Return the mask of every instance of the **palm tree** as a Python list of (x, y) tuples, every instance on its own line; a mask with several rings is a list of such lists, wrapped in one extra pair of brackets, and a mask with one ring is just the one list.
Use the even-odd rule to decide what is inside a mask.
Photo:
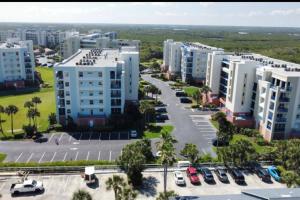
[(0, 107), (0, 130), (3, 135), (3, 132), (2, 121), (3, 123), (2, 118), (1, 114), (6, 112), (5, 111), (5, 110), (3, 106), (1, 104)]
[(209, 86), (206, 85), (204, 86), (200, 89), (202, 94), (204, 93), (205, 95), (205, 104), (206, 104), (208, 99), (207, 94), (212, 91), (211, 90), (209, 87)]
[(175, 197), (179, 195), (177, 194), (173, 191), (167, 191), (165, 192), (160, 192), (158, 198), (157, 196), (156, 200), (169, 200), (170, 197)]
[(40, 98), (41, 97), (33, 97), (32, 99), (32, 103), (36, 104), (35, 105), (36, 110), (37, 108), (37, 104), (43, 103), (42, 102)]
[(49, 126), (51, 127), (52, 126), (57, 123), (56, 116), (56, 114), (54, 113), (50, 113), (48, 117)]
[(13, 117), (18, 111), (19, 110), (17, 106), (13, 105), (9, 105), (9, 106), (5, 108), (5, 113), (11, 117), (11, 133), (14, 134), (13, 131)]
[(139, 109), (140, 109), (140, 112), (144, 114), (144, 118), (145, 122), (148, 122), (149, 120), (149, 113), (154, 110), (153, 106), (148, 103), (150, 102), (145, 101), (141, 101)]
[(31, 125), (31, 117), (29, 117), (29, 111), (33, 106), (34, 108), (34, 103), (31, 101), (27, 101), (24, 103), (24, 107), (28, 109), (27, 112), (27, 117), (29, 120), (29, 125)]
[(135, 200), (137, 196), (137, 194), (133, 189), (131, 186), (123, 186), (122, 195), (121, 193), (122, 200)]
[(88, 192), (84, 190), (79, 189), (79, 190), (73, 193), (72, 200), (92, 200), (92, 197), (89, 192)]
[(195, 100), (198, 106), (200, 104), (201, 98), (201, 93), (198, 89), (196, 92), (194, 92), (192, 96)]
[(39, 117), (40, 117), (40, 113), (36, 108), (32, 108), (30, 109), (29, 109), (27, 113), (27, 117), (33, 120), (34, 126), (37, 130), (37, 121), (36, 121), (38, 116)]
[(176, 157), (174, 144), (178, 142), (177, 141), (172, 135), (167, 132), (163, 132), (161, 136), (161, 140), (160, 141), (156, 143), (157, 149), (157, 150), (161, 152), (161, 154), (160, 159), (164, 167), (164, 193), (166, 193), (166, 189), (167, 183), (166, 184), (167, 176), (167, 169), (169, 165), (174, 165), (172, 164), (176, 161)]
[(124, 179), (121, 177), (117, 175), (113, 175), (112, 179), (111, 177), (105, 182), (106, 186), (106, 189), (109, 190), (113, 189), (115, 197), (115, 200), (119, 200), (120, 198), (120, 197), (122, 190), (121, 186), (124, 186), (125, 184)]

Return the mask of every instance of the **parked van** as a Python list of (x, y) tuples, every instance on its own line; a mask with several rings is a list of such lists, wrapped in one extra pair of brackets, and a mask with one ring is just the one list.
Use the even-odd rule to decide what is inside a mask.
[(185, 167), (189, 167), (191, 164), (191, 162), (189, 161), (178, 161), (177, 163), (177, 167), (180, 168)]

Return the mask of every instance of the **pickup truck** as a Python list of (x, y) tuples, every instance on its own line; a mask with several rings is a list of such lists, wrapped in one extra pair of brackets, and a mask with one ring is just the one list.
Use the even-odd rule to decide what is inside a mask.
[(26, 180), (22, 183), (16, 183), (12, 184), (10, 190), (11, 194), (15, 194), (29, 192), (40, 192), (44, 190), (43, 183), (39, 181), (32, 180), (30, 179), (31, 180)]

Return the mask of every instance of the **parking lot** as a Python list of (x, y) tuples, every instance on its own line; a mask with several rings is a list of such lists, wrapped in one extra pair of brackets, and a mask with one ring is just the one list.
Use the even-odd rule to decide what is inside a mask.
[[(90, 192), (94, 199), (113, 199), (113, 191), (106, 191), (105, 181), (113, 174), (109, 174), (96, 174), (100, 184), (94, 186), (88, 187), (84, 182), (80, 175), (73, 175), (29, 176), (31, 178), (43, 181), (45, 192), (41, 194), (30, 194), (22, 195), (22, 199), (48, 200), (57, 199), (71, 199), (72, 193), (78, 189), (84, 189)], [(203, 178), (200, 176), (201, 185), (192, 185), (189, 181), (184, 171), (183, 175), (186, 182), (186, 186), (177, 186), (174, 181), (173, 172), (169, 172), (167, 180), (167, 190), (173, 190), (180, 195), (210, 195), (233, 194), (240, 194), (241, 190), (252, 189), (279, 188), (287, 187), (285, 185), (272, 180), (272, 183), (267, 183), (263, 182), (255, 175), (247, 173), (244, 173), (246, 182), (246, 185), (239, 185), (234, 182), (232, 178), (228, 175), (230, 183), (223, 183), (219, 181), (214, 173), (213, 173), (216, 183), (214, 184), (209, 184), (203, 181)], [(137, 199), (155, 199), (159, 193), (163, 191), (163, 172), (143, 172), (145, 180), (142, 188), (139, 190)], [(0, 182), (0, 190), (3, 196), (2, 198), (6, 200), (13, 199), (17, 199), (11, 197), (9, 191), (11, 184), (20, 179), (11, 178)], [(126, 179), (125, 174), (115, 173), (122, 176)]]
[(7, 155), (5, 162), (40, 162), (38, 163), (45, 162), (63, 161), (74, 160), (105, 160), (112, 161), (116, 159), (121, 153), (122, 148), (127, 144), (134, 141), (130, 136), (128, 131), (124, 132), (86, 132), (64, 133), (54, 133), (46, 135), (47, 140), (41, 143), (32, 141), (5, 141), (1, 142), (0, 151), (6, 153)]

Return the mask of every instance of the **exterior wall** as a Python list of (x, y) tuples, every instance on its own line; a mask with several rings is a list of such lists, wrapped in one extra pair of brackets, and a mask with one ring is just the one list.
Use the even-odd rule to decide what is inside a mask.
[(180, 42), (175, 42), (170, 45), (170, 49), (169, 66), (169, 73), (174, 74), (180, 74), (181, 68), (181, 49), (182, 43)]
[(174, 41), (171, 39), (167, 39), (169, 40), (164, 41), (163, 46), (163, 64), (162, 69), (163, 71), (167, 71), (169, 67), (170, 51), (170, 46)]

